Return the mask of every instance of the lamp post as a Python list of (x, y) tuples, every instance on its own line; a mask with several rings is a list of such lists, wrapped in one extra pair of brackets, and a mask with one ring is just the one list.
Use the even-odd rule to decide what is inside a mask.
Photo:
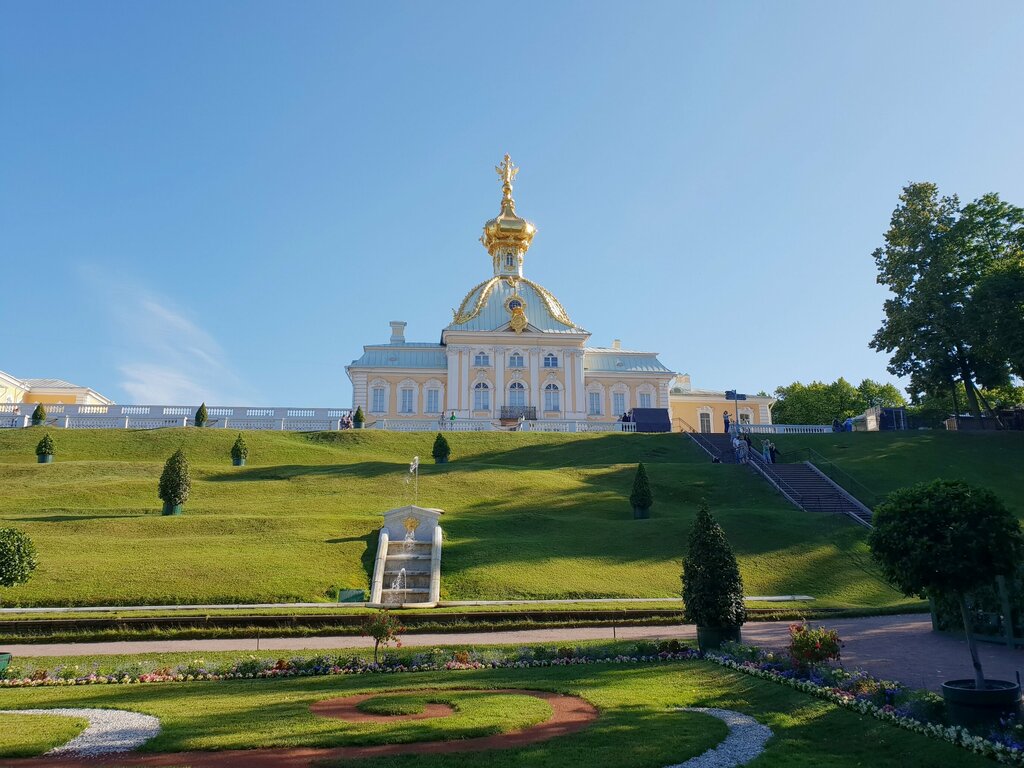
[(738, 401), (747, 399), (747, 394), (738, 393), (737, 390), (730, 390), (725, 392), (726, 401), (730, 400), (734, 402), (734, 421), (737, 434), (739, 433), (738, 406)]

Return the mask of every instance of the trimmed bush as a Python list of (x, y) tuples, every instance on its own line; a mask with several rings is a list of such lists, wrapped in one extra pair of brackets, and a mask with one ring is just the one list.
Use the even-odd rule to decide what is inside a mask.
[(432, 450), (432, 455), (436, 463), (447, 463), (451, 452), (450, 446), (443, 434), (437, 432)]
[(630, 502), (634, 509), (646, 511), (653, 505), (653, 498), (645, 466), (642, 462), (638, 464), (633, 483), (632, 490), (630, 497)]
[(46, 411), (42, 404), (37, 404), (32, 414), (31, 419), (32, 425), (35, 426), (42, 425), (45, 421), (47, 417)]
[(353, 416), (353, 423), (356, 425), (361, 425), (365, 422), (365, 418), (360, 405), (356, 410)]
[(194, 418), (195, 427), (204, 427), (208, 421), (208, 411), (204, 401), (198, 409)]
[(702, 501), (689, 535), (688, 553), (683, 562), (683, 595), (685, 620), (700, 627), (719, 628), (736, 628), (742, 625), (746, 618), (743, 596), (743, 586), (737, 562), (723, 530), (711, 514), (706, 501)]
[(241, 433), (238, 434), (231, 449), (231, 456), (236, 461), (243, 461), (247, 459), (248, 455), (248, 448)]
[(929, 594), (955, 600), (959, 606), (974, 670), (976, 689), (984, 690), (984, 675), (971, 629), (967, 597), (974, 591), (991, 585), (996, 576), (1012, 576), (1024, 550), (1024, 541), (1018, 520), (991, 491), (959, 481), (938, 480), (894, 491), (875, 511), (872, 530), (868, 538), (872, 555), (888, 581), (907, 596), (925, 597)]
[(183, 449), (179, 448), (166, 462), (158, 485), (159, 497), (167, 506), (172, 507), (185, 504), (189, 497), (191, 486), (191, 481), (189, 464)]
[(55, 454), (55, 447), (54, 442), (49, 433), (46, 433), (36, 446), (35, 452), (37, 456), (51, 456)]
[(27, 535), (15, 528), (0, 528), (0, 586), (11, 587), (27, 582), (37, 566), (37, 554), (33, 543)]

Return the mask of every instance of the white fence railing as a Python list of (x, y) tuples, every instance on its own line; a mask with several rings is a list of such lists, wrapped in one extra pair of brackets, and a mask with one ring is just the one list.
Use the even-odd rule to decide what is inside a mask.
[(753, 434), (819, 434), (830, 433), (833, 431), (831, 425), (803, 425), (781, 424), (740, 424), (739, 428), (741, 432)]
[(490, 431), (495, 429), (494, 423), (489, 420), (470, 419), (442, 420), (437, 419), (419, 420), (381, 419), (374, 423), (371, 428), (381, 430), (407, 432), (434, 431), (456, 431), (461, 432)]
[[(138, 405), (100, 405), (46, 404), (46, 425), (59, 428), (76, 429), (154, 429), (194, 425), (194, 415), (200, 406)], [(340, 430), (345, 426), (352, 412), (349, 408), (230, 407), (209, 405), (207, 427), (217, 429), (253, 430), (316, 431)], [(22, 428), (30, 425), (34, 404), (0, 404), (0, 428)]]

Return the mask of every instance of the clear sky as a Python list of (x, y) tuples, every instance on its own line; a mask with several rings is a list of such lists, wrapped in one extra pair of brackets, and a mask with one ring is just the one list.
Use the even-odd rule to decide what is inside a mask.
[(521, 168), (515, 190), (518, 212), (539, 226), (524, 272), (557, 295), (575, 321), (593, 333), (591, 343), (659, 351), (666, 366), (692, 375), (695, 387), (769, 390), (794, 380), (888, 378), (885, 357), (867, 348), (886, 294), (875, 283), (873, 258), (905, 182), (930, 180), (968, 200), (990, 191), (1024, 205), (1024, 4), (1017, 2), (618, 2), (322, 2), (4, 2), (0, 4), (0, 250), (6, 274), (0, 294), (0, 369), (21, 377), (59, 377), (90, 386), (121, 402), (347, 406), (352, 395), (343, 369), (367, 344), (388, 341), (390, 319), (407, 320), (410, 341), (435, 341), (468, 289), (491, 274), (490, 259), (477, 240), (482, 223), (497, 213), (501, 190), (493, 167), (507, 151)]

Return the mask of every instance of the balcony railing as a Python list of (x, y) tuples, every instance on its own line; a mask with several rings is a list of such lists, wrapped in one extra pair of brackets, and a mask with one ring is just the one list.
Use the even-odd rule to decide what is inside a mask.
[(527, 420), (536, 420), (537, 416), (537, 411), (535, 406), (502, 406), (500, 412), (500, 418), (504, 420), (511, 419), (516, 419), (523, 418)]

